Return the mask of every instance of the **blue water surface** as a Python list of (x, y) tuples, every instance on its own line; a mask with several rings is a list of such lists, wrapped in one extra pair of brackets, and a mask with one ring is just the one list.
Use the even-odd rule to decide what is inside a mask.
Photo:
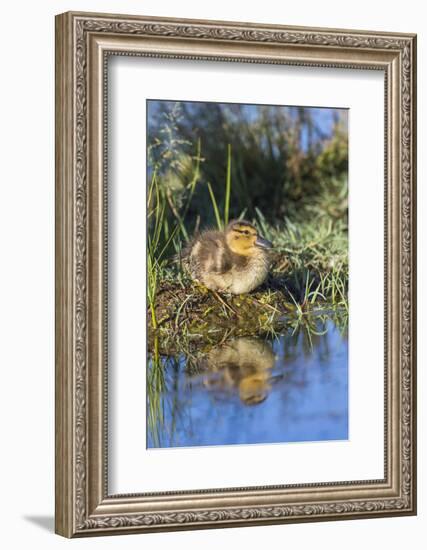
[(288, 331), (273, 338), (257, 337), (234, 339), (205, 354), (169, 356), (161, 359), (162, 374), (153, 373), (153, 361), (148, 364), (148, 380), (156, 380), (155, 388), (149, 391), (147, 409), (152, 411), (147, 421), (147, 448), (296, 442), (309, 441), (344, 440), (348, 438), (348, 331), (338, 328), (332, 317), (316, 323), (316, 330), (311, 332), (304, 329)]

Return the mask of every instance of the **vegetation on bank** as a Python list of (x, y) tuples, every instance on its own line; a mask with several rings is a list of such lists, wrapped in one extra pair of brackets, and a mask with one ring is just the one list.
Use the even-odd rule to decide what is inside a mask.
[[(222, 111), (213, 104), (200, 104), (196, 111), (186, 110), (185, 104), (175, 103), (158, 111), (149, 133), (148, 248), (148, 277), (149, 345), (152, 350), (165, 353), (191, 342), (216, 343), (231, 335), (274, 333), (294, 324), (310, 323), (308, 312), (325, 308), (347, 312), (348, 264), (347, 142), (345, 121), (337, 117), (329, 135), (323, 135), (307, 109), (279, 112), (273, 108), (260, 108), (257, 118), (244, 116), (240, 110)], [(264, 237), (273, 242), (272, 267), (268, 280), (254, 292), (240, 296), (227, 296), (222, 303), (209, 291), (191, 281), (182, 268), (179, 258), (183, 247), (197, 230), (209, 226), (223, 228), (231, 218), (244, 218), (253, 222)]]

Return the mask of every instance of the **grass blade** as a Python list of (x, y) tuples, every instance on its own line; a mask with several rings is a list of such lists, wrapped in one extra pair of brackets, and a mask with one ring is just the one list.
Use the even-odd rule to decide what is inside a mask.
[(224, 210), (224, 225), (227, 225), (229, 221), (229, 208), (230, 204), (231, 186), (231, 144), (228, 144), (227, 172), (226, 179), (225, 201)]
[(218, 206), (210, 183), (208, 182), (207, 184), (212, 204), (213, 207), (216, 220), (218, 229), (222, 230), (223, 227), (219, 212)]

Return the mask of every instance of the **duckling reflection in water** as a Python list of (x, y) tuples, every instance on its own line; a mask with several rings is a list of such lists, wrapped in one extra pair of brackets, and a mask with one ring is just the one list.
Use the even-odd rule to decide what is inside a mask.
[(242, 220), (230, 222), (224, 231), (207, 230), (196, 236), (184, 252), (183, 261), (186, 268), (193, 280), (202, 284), (214, 292), (219, 291), (235, 294), (249, 293), (263, 283), (268, 275), (270, 265), (269, 250), (272, 246), (270, 242), (259, 235), (257, 229), (249, 222)]
[(275, 356), (269, 343), (259, 339), (243, 337), (233, 340), (212, 349), (202, 358), (200, 365), (205, 372), (205, 377), (203, 384), (207, 389), (218, 392), (236, 389), (242, 402), (246, 405), (255, 405), (263, 402), (270, 392), (272, 380), (272, 371), (275, 361)]

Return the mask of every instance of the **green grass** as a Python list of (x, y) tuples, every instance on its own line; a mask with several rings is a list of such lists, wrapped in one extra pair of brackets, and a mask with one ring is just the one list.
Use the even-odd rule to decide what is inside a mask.
[(326, 302), (335, 306), (347, 307), (348, 265), (348, 241), (347, 228), (344, 222), (333, 222), (324, 217), (312, 220), (293, 223), (289, 220), (285, 221), (282, 227), (278, 226), (273, 228), (266, 226), (265, 222), (261, 224), (266, 235), (275, 244), (276, 264), (273, 269), (275, 274), (283, 274), (288, 291), (294, 301), (301, 305), (312, 304)]
[[(208, 192), (202, 218), (212, 217), (218, 229), (223, 229), (229, 221), (232, 190), (232, 147), (228, 144), (226, 168), (223, 181), (223, 202), (219, 201), (210, 182), (202, 182), (200, 164), (207, 161), (201, 156), (201, 144), (199, 139), (190, 172), (183, 192), (174, 193), (154, 167), (148, 193), (148, 304), (152, 338), (161, 335), (162, 350), (185, 338), (209, 342), (221, 339), (230, 331), (235, 335), (242, 334), (273, 333), (282, 329), (290, 319), (302, 325), (313, 310), (326, 309), (341, 309), (348, 313), (348, 242), (346, 209), (337, 218), (329, 214), (327, 208), (336, 208), (331, 197), (342, 206), (347, 194), (341, 189), (338, 197), (331, 192), (331, 186), (324, 185), (325, 192), (305, 210), (290, 218), (277, 219), (273, 224), (259, 208), (254, 208), (255, 216), (251, 219), (265, 238), (273, 242), (272, 266), (269, 278), (263, 286), (248, 295), (226, 297), (229, 308), (220, 303), (211, 293), (193, 282), (183, 270), (179, 259), (182, 248), (203, 223), (192, 212), (195, 197), (202, 187)], [(242, 211), (239, 217), (244, 217), (246, 213)], [(335, 179), (330, 185), (336, 186)]]

